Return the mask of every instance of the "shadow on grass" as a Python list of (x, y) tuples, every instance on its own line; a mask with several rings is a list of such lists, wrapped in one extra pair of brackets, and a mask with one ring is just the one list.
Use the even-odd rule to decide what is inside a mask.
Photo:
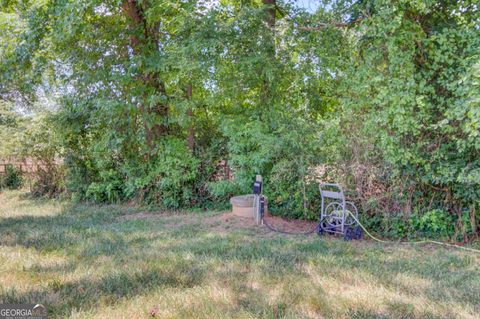
[[(307, 278), (303, 264), (320, 264), (325, 272), (331, 272), (333, 277), (338, 270), (369, 273), (380, 284), (388, 286), (395, 285), (409, 293), (409, 287), (393, 280), (397, 274), (406, 273), (430, 280), (433, 286), (424, 289), (423, 293), (433, 300), (445, 300), (460, 301), (478, 308), (480, 291), (479, 270), (472, 270), (471, 264), (475, 261), (468, 257), (451, 254), (442, 250), (422, 255), (413, 252), (409, 258), (392, 258), (391, 253), (384, 251), (377, 246), (357, 247), (350, 243), (332, 240), (320, 240), (314, 237), (285, 237), (263, 238), (256, 236), (258, 229), (239, 234), (235, 230), (227, 234), (214, 234), (201, 225), (201, 214), (197, 223), (165, 227), (165, 222), (160, 219), (150, 220), (118, 220), (125, 211), (115, 206), (82, 206), (70, 207), (55, 216), (25, 216), (0, 219), (0, 246), (21, 246), (34, 249), (41, 253), (61, 252), (71, 260), (66, 265), (36, 266), (26, 271), (38, 274), (71, 274), (84, 263), (91, 263), (102, 257), (111, 257), (114, 269), (98, 278), (83, 278), (69, 282), (53, 281), (46, 286), (21, 292), (13, 287), (0, 290), (0, 303), (35, 303), (44, 300), (54, 316), (66, 316), (74, 309), (90, 309), (102, 304), (116, 304), (120, 298), (129, 298), (163, 288), (190, 288), (204, 283), (207, 274), (213, 270), (207, 268), (210, 261), (215, 260), (222, 264), (237, 262), (247, 265), (255, 265), (261, 273), (280, 280), (282, 276), (293, 273)], [(233, 289), (238, 291), (238, 307), (257, 316), (267, 316), (283, 312), (282, 304), (272, 310), (266, 297), (259, 295), (259, 291), (240, 283)], [(351, 314), (351, 318), (384, 318), (381, 314), (356, 312)], [(242, 273), (216, 273), (219, 276), (242, 276)], [(180, 257), (169, 259), (169, 255), (193, 257)]]
[[(83, 279), (76, 281), (64, 283), (54, 281), (45, 288), (35, 289), (20, 293), (13, 289), (0, 292), (0, 303), (36, 303), (43, 301), (54, 316), (66, 316), (74, 309), (89, 309), (101, 302), (108, 305), (116, 304), (121, 298), (129, 298), (147, 293), (153, 289), (166, 288), (170, 287), (181, 289), (190, 288), (201, 283), (204, 275), (204, 269), (192, 265), (176, 264), (171, 268), (156, 267), (134, 271), (116, 271), (98, 279)], [(50, 272), (46, 268), (42, 271)]]

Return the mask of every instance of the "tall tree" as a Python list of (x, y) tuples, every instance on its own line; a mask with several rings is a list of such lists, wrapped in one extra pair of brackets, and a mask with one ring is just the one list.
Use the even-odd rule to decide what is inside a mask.
[[(157, 54), (160, 48), (159, 29), (159, 23), (149, 23), (145, 15), (146, 11), (148, 10), (149, 2), (134, 0), (124, 0), (122, 4), (122, 8), (129, 21), (130, 34), (130, 44), (133, 54), (145, 58)], [(144, 120), (144, 125), (147, 145), (153, 149), (153, 143), (168, 133), (168, 117), (169, 109), (167, 103), (158, 101), (150, 105), (145, 105), (149, 96), (145, 96), (143, 101), (141, 101), (139, 106)], [(162, 101), (166, 95), (165, 85), (161, 78), (160, 71), (143, 70), (138, 76), (147, 86), (151, 87), (151, 90), (147, 90), (146, 94), (160, 95)], [(149, 123), (148, 117), (151, 116), (156, 119), (153, 123)]]
[[(265, 39), (263, 40), (266, 48), (267, 56), (269, 60), (270, 64), (275, 64), (275, 33), (276, 7), (276, 0), (262, 0), (263, 5), (265, 13), (265, 23), (268, 29), (266, 33)], [(267, 109), (270, 103), (271, 87), (270, 79), (266, 75), (267, 70), (264, 70), (264, 80), (263, 87), (261, 91), (261, 100), (263, 105), (264, 103), (264, 108)]]

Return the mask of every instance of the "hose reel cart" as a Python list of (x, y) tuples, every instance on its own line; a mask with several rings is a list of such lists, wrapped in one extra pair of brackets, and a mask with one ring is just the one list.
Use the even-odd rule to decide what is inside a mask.
[(358, 211), (353, 202), (346, 201), (343, 189), (339, 184), (323, 183), (319, 185), (321, 197), (321, 201), (320, 222), (317, 231), (319, 235), (326, 233), (337, 234), (343, 235), (345, 240), (357, 239), (361, 239), (363, 235), (363, 229), (357, 224), (358, 216)]
[[(361, 239), (363, 235), (363, 229), (357, 224), (358, 216), (358, 211), (356, 207), (352, 202), (346, 201), (342, 187), (338, 184), (322, 183), (319, 187), (321, 198), (320, 222), (314, 230), (304, 233), (305, 234), (316, 232), (320, 235), (327, 233), (344, 235), (344, 240)], [(262, 193), (263, 184), (261, 175), (257, 175), (253, 187), (254, 200), (253, 213), (254, 220), (257, 225), (263, 224), (272, 230), (285, 233), (286, 232), (275, 229), (264, 220), (264, 213), (265, 199)]]

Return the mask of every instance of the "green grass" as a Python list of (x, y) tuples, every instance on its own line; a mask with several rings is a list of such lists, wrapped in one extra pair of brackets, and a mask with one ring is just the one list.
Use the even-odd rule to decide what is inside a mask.
[(416, 247), (378, 244), (367, 241), (348, 242), (328, 236), (324, 238), (273, 234), (262, 228), (243, 225), (238, 219), (230, 218), (226, 221), (213, 212), (155, 214), (120, 206), (73, 205), (67, 202), (30, 200), (20, 190), (0, 193), (0, 303), (42, 303), (47, 305), (51, 317), (96, 318), (149, 318), (153, 312), (156, 318), (477, 318), (480, 311), (480, 256), (467, 252), (428, 246)]

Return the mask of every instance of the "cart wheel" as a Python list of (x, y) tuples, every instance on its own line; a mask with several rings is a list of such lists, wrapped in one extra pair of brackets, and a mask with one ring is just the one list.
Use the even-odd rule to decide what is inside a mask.
[(326, 231), (328, 234), (333, 235), (334, 235), (337, 230), (337, 226), (335, 226), (329, 225), (328, 227), (327, 225)]
[(350, 240), (354, 239), (355, 234), (354, 229), (350, 227), (346, 227), (345, 230), (344, 236), (344, 240), (348, 241), (352, 241)]
[(324, 226), (325, 227), (324, 223), (320, 223), (317, 225), (316, 232), (318, 236), (322, 236), (326, 233), (325, 232)]
[(354, 230), (354, 238), (358, 240), (359, 240), (363, 238), (363, 229), (359, 226), (357, 225)]
[(330, 227), (326, 218), (324, 216), (324, 218), (320, 220), (319, 225), (318, 223), (317, 228), (316, 230), (318, 235), (320, 236), (330, 232)]
[(323, 218), (325, 225), (324, 230), (328, 233), (332, 235), (339, 232), (342, 223), (341, 219), (343, 215), (343, 207), (341, 203), (339, 202), (332, 202), (326, 206), (324, 214), (324, 220)]

